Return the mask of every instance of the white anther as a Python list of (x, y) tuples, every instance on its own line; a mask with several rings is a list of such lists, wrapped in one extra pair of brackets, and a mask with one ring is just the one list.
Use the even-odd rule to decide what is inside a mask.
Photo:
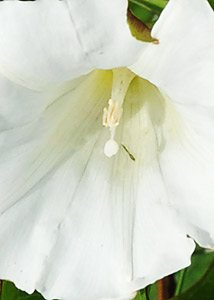
[(103, 121), (103, 125), (110, 128), (112, 127), (116, 127), (118, 124), (119, 126), (119, 121), (122, 114), (122, 108), (120, 104), (116, 101), (114, 101), (111, 99), (109, 99), (108, 106), (108, 108), (104, 108)]

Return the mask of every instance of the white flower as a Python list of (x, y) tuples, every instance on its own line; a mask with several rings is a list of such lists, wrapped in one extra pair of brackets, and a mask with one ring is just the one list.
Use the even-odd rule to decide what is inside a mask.
[(130, 299), (134, 296), (135, 291), (164, 276), (188, 265), (194, 246), (193, 237), (201, 246), (212, 247), (214, 235), (214, 104), (213, 78), (214, 74), (214, 22), (213, 13), (206, 0), (170, 0), (153, 30), (153, 36), (159, 39), (159, 45), (143, 43), (131, 36), (126, 20), (127, 0), (81, 0), (53, 1), (41, 0), (33, 2), (5, 1), (0, 4), (0, 142), (1, 148), (0, 171), (0, 278), (12, 280), (20, 288), (30, 292), (37, 288), (45, 297), (69, 300)]

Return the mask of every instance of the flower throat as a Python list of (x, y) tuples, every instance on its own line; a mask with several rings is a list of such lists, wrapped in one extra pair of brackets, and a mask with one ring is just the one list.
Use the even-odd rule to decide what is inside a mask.
[(105, 144), (104, 149), (104, 153), (107, 157), (111, 157), (117, 153), (119, 149), (119, 146), (115, 139), (116, 128), (119, 124), (123, 111), (123, 105), (126, 94), (129, 86), (131, 82), (136, 75), (127, 68), (117, 68), (112, 70), (113, 74), (112, 86), (111, 97), (108, 102), (108, 108), (104, 108), (103, 119), (103, 125), (107, 128), (109, 128), (110, 134), (110, 138)]

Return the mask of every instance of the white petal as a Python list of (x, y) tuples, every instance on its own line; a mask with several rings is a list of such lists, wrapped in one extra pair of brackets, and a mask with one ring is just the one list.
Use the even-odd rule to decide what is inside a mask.
[(135, 157), (137, 165), (132, 173), (129, 169), (124, 167), (126, 175), (126, 182), (124, 179), (124, 185), (128, 187), (124, 192), (125, 198), (127, 202), (131, 199), (135, 200), (135, 221), (133, 227), (132, 256), (132, 274), (133, 278), (132, 287), (141, 288), (153, 282), (190, 264), (190, 256), (194, 247), (192, 241), (186, 238), (187, 233), (185, 226), (176, 214), (176, 212), (172, 206), (170, 200), (160, 164), (159, 155), (165, 149), (165, 142), (164, 129), (165, 117), (171, 113), (158, 89), (145, 80), (135, 79), (129, 91), (124, 108), (124, 125), (121, 133), (123, 142)]
[(112, 1), (97, 0), (95, 1), (78, 1), (72, 0), (51, 2), (46, 0), (32, 2), (12, 1), (6, 1), (1, 3), (0, 16), (0, 72), (9, 78), (26, 86), (38, 89), (48, 85), (57, 83), (74, 78), (95, 68), (111, 68), (115, 66), (128, 65), (134, 62), (142, 49), (143, 45), (132, 36), (126, 21), (127, 6), (127, 2), (122, 0)]
[[(170, 133), (166, 134), (167, 143), (165, 149), (160, 156), (160, 162), (168, 193), (172, 206), (176, 209), (179, 216), (186, 224), (186, 229), (188, 234), (196, 239), (199, 244), (205, 247), (214, 247), (214, 228), (213, 213), (214, 207), (213, 202), (214, 188), (213, 184), (214, 170), (214, 151), (213, 134), (214, 124), (206, 110), (204, 115), (202, 107), (199, 111), (200, 114), (198, 118), (197, 110), (189, 111), (180, 106), (175, 106), (182, 121), (182, 126), (171, 119), (171, 126), (167, 125), (172, 129)], [(207, 134), (203, 131), (208, 127)], [(211, 110), (210, 115), (213, 115)], [(201, 124), (196, 122), (202, 122)]]
[[(1, 153), (1, 205), (1, 221), (4, 225), (1, 236), (3, 240), (8, 236), (8, 241), (2, 248), (2, 272), (0, 277), (14, 280), (19, 286), (31, 292), (37, 286), (40, 290), (46, 282), (42, 277), (46, 267), (45, 260), (51, 261), (50, 252), (57, 242), (59, 226), (63, 221), (79, 183), (80, 179), (83, 174), (97, 138), (97, 126), (102, 129), (101, 119), (103, 108), (110, 95), (111, 76), (107, 76), (106, 83), (102, 81), (104, 76), (90, 75), (85, 82), (78, 90), (65, 96), (51, 107), (40, 120), (19, 129), (2, 132), (1, 137), (2, 144)], [(48, 174), (60, 162), (66, 159), (72, 155), (72, 159), (53, 176), (53, 172)], [(72, 270), (64, 274), (59, 269), (55, 275), (65, 276), (65, 284), (67, 285), (66, 277), (71, 276)], [(105, 239), (105, 235), (101, 237), (98, 231), (98, 236), (94, 242), (100, 244), (100, 239)], [(109, 254), (111, 243), (111, 238), (104, 252)], [(78, 244), (74, 231), (71, 238)], [(62, 269), (69, 266), (67, 261), (65, 265), (62, 260)], [(70, 288), (66, 288), (65, 293), (71, 292)], [(11, 230), (9, 219), (13, 223)], [(32, 262), (32, 253), (36, 254)], [(78, 246), (73, 250), (78, 253)], [(103, 276), (100, 281), (105, 284)], [(97, 90), (97, 85), (103, 87)], [(98, 252), (103, 250), (98, 246)], [(112, 265), (116, 256), (112, 255), (113, 260)], [(57, 293), (63, 293), (60, 288)], [(72, 255), (68, 248), (68, 255)], [(96, 204), (99, 198), (95, 197)], [(100, 152), (104, 156), (101, 147)], [(81, 200), (78, 207), (81, 208)], [(53, 289), (53, 285), (47, 290)], [(69, 242), (69, 231), (67, 239)], [(75, 260), (72, 266), (75, 267)], [(111, 278), (112, 283), (117, 287)], [(68, 232), (63, 230), (63, 234)], [(111, 288), (109, 293), (113, 293)], [(44, 130), (46, 126), (48, 131)], [(87, 215), (90, 216), (90, 210)], [(16, 227), (18, 222), (20, 226)], [(71, 217), (74, 222), (75, 218)]]
[(199, 0), (192, 1), (190, 0), (171, 0), (163, 12), (160, 18), (155, 25), (152, 32), (153, 36), (159, 39), (159, 45), (149, 44), (146, 50), (143, 54), (141, 58), (131, 69), (142, 77), (148, 79), (163, 90), (174, 101), (185, 104), (194, 105), (213, 106), (214, 91), (212, 79), (214, 75), (214, 54), (213, 50), (214, 44), (214, 14), (207, 1)]
[(166, 136), (166, 147), (160, 157), (161, 167), (172, 205), (176, 208), (180, 216), (186, 223), (188, 233), (196, 239), (201, 245), (209, 247), (213, 246), (214, 233), (213, 228), (213, 195), (214, 159), (213, 155), (214, 143), (214, 123), (213, 119), (214, 97), (213, 81), (214, 73), (214, 38), (213, 34), (214, 26), (214, 14), (207, 1), (198, 0), (194, 1), (186, 0), (177, 1), (171, 0), (153, 29), (153, 35), (160, 40), (160, 45), (149, 45), (146, 51), (138, 63), (132, 69), (158, 86), (170, 99), (174, 104), (174, 108), (179, 116), (180, 124), (176, 125), (176, 121), (172, 119), (168, 126), (172, 132)]
[(127, 66), (134, 62), (139, 56), (147, 43), (136, 40), (131, 34), (127, 21), (127, 8), (128, 2), (123, 0), (113, 0), (109, 1), (101, 0), (85, 0), (83, 1), (67, 0), (68, 5), (75, 24), (78, 29), (78, 33), (81, 39), (83, 47), (88, 55), (90, 60), (95, 68), (109, 69), (120, 66)]
[(44, 86), (75, 77), (84, 72), (89, 71), (91, 67), (79, 42), (75, 27), (73, 26), (68, 9), (64, 1), (57, 1), (51, 2), (43, 0), (33, 2), (11, 1), (6, 1), (1, 3), (0, 18), (0, 72), (9, 78), (25, 86), (40, 89)]
[[(1, 234), (0, 239), (4, 246), (0, 248), (0, 278), (6, 278), (14, 281), (21, 288), (32, 292), (35, 287), (48, 298), (56, 298), (68, 300), (121, 299), (131, 299), (134, 291), (170, 273), (186, 266), (190, 263), (190, 256), (194, 247), (193, 243), (186, 235), (185, 227), (180, 222), (169, 203), (156, 152), (163, 148), (161, 130), (156, 129), (163, 123), (163, 99), (158, 91), (147, 82), (140, 79), (135, 79), (125, 101), (124, 114), (116, 134), (116, 140), (121, 143), (131, 152), (135, 159), (131, 159), (126, 150), (121, 146), (118, 154), (112, 158), (107, 158), (102, 151), (109, 134), (107, 129), (102, 129), (102, 112), (110, 97), (111, 73), (99, 71), (89, 74), (77, 89), (66, 95), (49, 107), (40, 120), (22, 128), (2, 134), (2, 140), (7, 137), (5, 151), (1, 157), (0, 166), (2, 171), (1, 184), (1, 213), (0, 222)], [(37, 131), (45, 128), (42, 137)], [(8, 243), (3, 243), (6, 238)]]
[(24, 87), (9, 80), (0, 74), (0, 131), (6, 130), (6, 129), (19, 127), (29, 123), (39, 117), (42, 112), (52, 103), (58, 99), (61, 95), (65, 94), (73, 89), (84, 80), (83, 76), (72, 81), (67, 83), (67, 82), (48, 90), (37, 91)]
[(0, 74), (0, 131), (11, 128), (20, 126), (29, 122), (39, 115), (48, 105), (50, 103), (56, 99), (57, 97), (56, 93), (49, 91), (50, 92), (45, 91), (41, 92), (32, 90), (24, 87), (13, 82), (9, 80)]

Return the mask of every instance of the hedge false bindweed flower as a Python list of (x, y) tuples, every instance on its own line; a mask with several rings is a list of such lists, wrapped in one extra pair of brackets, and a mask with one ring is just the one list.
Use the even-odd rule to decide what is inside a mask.
[(127, 4), (125, 0), (47, 1), (43, 0), (33, 2), (5, 1), (0, 4), (0, 123), (1, 128), (0, 185), (1, 198), (0, 211), (0, 278), (13, 281), (20, 288), (30, 292), (37, 288), (46, 298), (70, 300), (129, 299), (134, 297), (135, 291), (164, 276), (189, 265), (194, 246), (192, 238), (204, 247), (212, 247), (214, 235), (214, 181), (214, 91), (213, 87), (214, 65), (214, 22), (213, 13), (206, 0), (170, 0), (151, 32), (159, 41), (158, 45), (141, 42), (132, 37), (126, 19)]

